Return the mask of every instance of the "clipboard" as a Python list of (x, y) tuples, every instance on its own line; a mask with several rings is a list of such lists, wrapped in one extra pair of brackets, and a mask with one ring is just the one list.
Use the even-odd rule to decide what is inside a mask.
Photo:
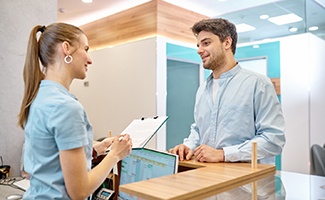
[[(132, 149), (136, 149), (143, 148), (158, 131), (164, 124), (167, 120), (168, 120), (169, 116), (156, 116), (151, 118), (147, 118), (143, 117), (139, 119), (135, 119), (123, 130), (121, 134), (129, 134), (132, 140)], [(111, 149), (109, 148), (108, 147), (107, 152)]]

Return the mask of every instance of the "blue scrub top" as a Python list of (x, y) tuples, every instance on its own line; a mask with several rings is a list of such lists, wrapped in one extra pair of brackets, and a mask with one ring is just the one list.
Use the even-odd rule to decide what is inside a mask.
[(70, 199), (66, 190), (59, 158), (59, 151), (77, 148), (84, 147), (89, 171), (91, 167), (91, 158), (93, 137), (92, 128), (85, 111), (82, 105), (77, 101), (76, 97), (69, 93), (69, 91), (59, 83), (47, 80), (42, 80), (40, 86), (38, 93), (30, 108), (28, 119), (25, 126), (25, 140), (24, 163), (24, 169), (30, 176), (30, 188), (24, 193), (24, 199)]

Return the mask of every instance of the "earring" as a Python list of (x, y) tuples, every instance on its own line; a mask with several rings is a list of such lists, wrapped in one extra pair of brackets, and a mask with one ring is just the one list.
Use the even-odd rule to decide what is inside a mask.
[(66, 64), (70, 64), (73, 60), (73, 57), (71, 55), (67, 55), (66, 57), (65, 55), (64, 61)]

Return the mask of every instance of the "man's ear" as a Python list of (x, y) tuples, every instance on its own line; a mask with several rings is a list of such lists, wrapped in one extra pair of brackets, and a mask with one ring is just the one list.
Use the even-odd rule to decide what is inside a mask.
[(232, 43), (232, 39), (229, 35), (228, 37), (226, 37), (224, 44), (225, 44), (225, 48), (228, 50), (229, 49), (231, 49)]

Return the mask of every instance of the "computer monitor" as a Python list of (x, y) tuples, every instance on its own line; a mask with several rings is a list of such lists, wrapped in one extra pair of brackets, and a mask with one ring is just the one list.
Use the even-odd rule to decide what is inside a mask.
[[(139, 149), (132, 149), (132, 152), (126, 157), (122, 160), (121, 165), (120, 181), (120, 185), (126, 184), (158, 177), (172, 174), (177, 173), (178, 167), (178, 156), (170, 153), (152, 149), (144, 148)], [(137, 198), (129, 195), (123, 192), (119, 192), (119, 197), (124, 200), (136, 200)]]

